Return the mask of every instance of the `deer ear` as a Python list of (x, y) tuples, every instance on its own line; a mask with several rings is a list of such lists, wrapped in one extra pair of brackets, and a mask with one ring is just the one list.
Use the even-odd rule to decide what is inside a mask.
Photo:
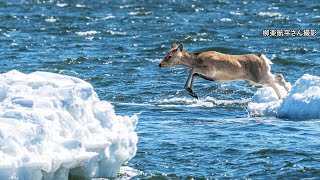
[(177, 44), (175, 42), (173, 43), (171, 48), (176, 48), (177, 46)]
[(177, 47), (177, 51), (178, 53), (182, 51), (183, 49), (183, 44), (182, 43)]

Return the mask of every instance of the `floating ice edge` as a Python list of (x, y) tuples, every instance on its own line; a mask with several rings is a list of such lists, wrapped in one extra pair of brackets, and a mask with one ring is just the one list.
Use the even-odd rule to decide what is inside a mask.
[(0, 75), (0, 179), (68, 179), (69, 174), (85, 178), (104, 177), (116, 177), (121, 165), (136, 155), (138, 138), (135, 130), (138, 120), (136, 115), (129, 117), (116, 115), (114, 108), (110, 103), (99, 99), (91, 84), (75, 77), (45, 72), (35, 72), (26, 74), (13, 70)]
[(283, 87), (278, 86), (282, 94), (285, 95), (283, 99), (279, 100), (276, 95), (273, 89), (269, 87), (264, 87), (259, 89), (254, 95), (251, 101), (248, 105), (248, 109), (249, 115), (254, 116), (274, 116), (283, 118), (296, 119), (320, 119), (320, 77), (307, 74), (305, 74), (295, 82), (291, 89), (288, 95)]

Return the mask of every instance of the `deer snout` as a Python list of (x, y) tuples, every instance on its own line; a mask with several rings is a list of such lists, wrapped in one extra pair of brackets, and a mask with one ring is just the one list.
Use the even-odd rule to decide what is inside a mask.
[(159, 65), (160, 69), (162, 66), (161, 62)]

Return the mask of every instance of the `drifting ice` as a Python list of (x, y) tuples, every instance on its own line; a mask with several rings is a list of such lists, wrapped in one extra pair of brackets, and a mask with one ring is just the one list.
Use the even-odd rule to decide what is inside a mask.
[(136, 153), (138, 140), (136, 132), (134, 131), (138, 120), (137, 116), (127, 117), (117, 116), (112, 105), (105, 101), (100, 101), (91, 84), (77, 78), (56, 74), (44, 72), (36, 72), (29, 74), (24, 74), (14, 70), (0, 75), (0, 179), (68, 179), (69, 174), (87, 178), (98, 177), (116, 177), (121, 165), (133, 157)]
[[(274, 116), (287, 118), (300, 119), (320, 119), (320, 77), (306, 74), (296, 81), (288, 95), (285, 96), (282, 100), (278, 100), (274, 92), (271, 88), (267, 87), (262, 88), (257, 91), (248, 106), (248, 110), (250, 115), (259, 116)], [(281, 87), (281, 93), (286, 94), (285, 90)]]

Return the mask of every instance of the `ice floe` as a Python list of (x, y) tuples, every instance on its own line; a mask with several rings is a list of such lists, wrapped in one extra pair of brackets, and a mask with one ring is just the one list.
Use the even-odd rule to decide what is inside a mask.
[[(251, 101), (248, 105), (248, 111), (250, 115), (255, 116), (274, 116), (293, 119), (316, 119), (320, 118), (320, 77), (306, 74), (296, 81), (292, 87), (290, 92), (281, 100), (277, 99), (276, 95), (272, 88), (266, 87), (259, 89), (255, 94)], [(286, 95), (284, 88), (280, 88), (281, 92)]]
[(91, 84), (77, 78), (68, 76), (45, 72), (37, 72), (26, 74), (14, 70), (0, 75), (0, 179), (68, 179), (69, 174), (85, 178), (104, 177), (116, 177), (122, 164), (131, 159), (136, 154), (138, 138), (135, 129), (138, 119), (136, 115), (129, 117), (116, 115), (114, 108), (110, 103), (99, 99)]

